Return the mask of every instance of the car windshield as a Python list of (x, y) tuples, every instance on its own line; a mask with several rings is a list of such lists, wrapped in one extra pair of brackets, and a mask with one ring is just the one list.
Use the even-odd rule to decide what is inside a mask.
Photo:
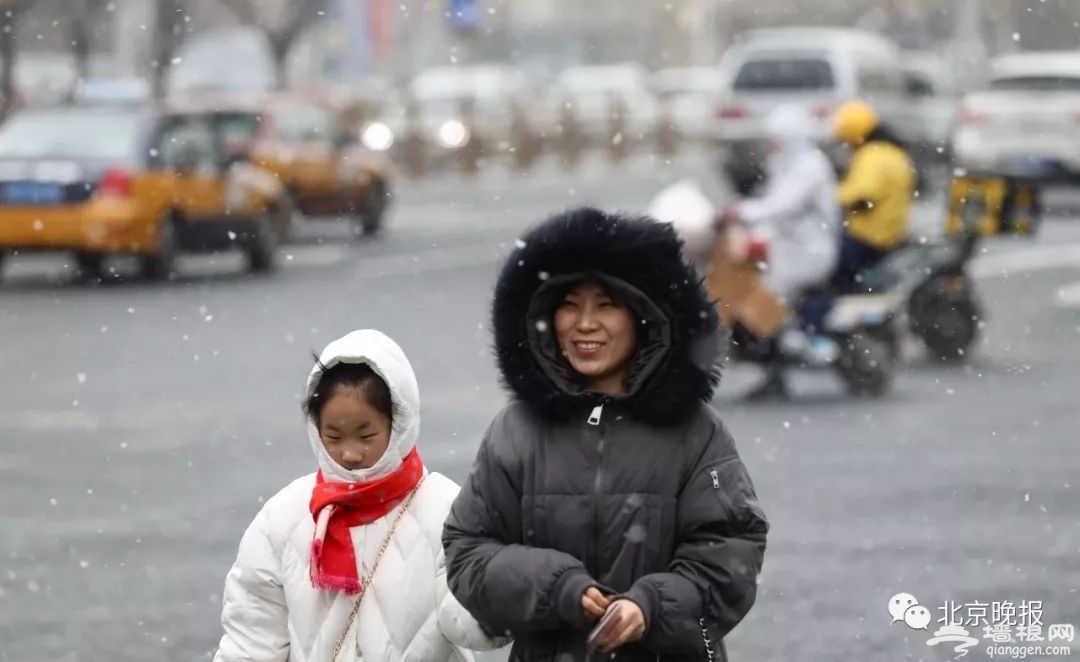
[(22, 113), (13, 118), (0, 129), (0, 158), (53, 158), (58, 157), (78, 159), (125, 160), (132, 157), (137, 150), (139, 116), (137, 112), (108, 109), (55, 109)]
[(262, 119), (257, 113), (237, 113), (224, 113), (217, 115), (214, 121), (224, 143), (229, 144), (249, 142), (255, 135), (259, 128)]
[(1058, 76), (1022, 76), (1016, 77), (999, 78), (991, 82), (990, 88), (994, 90), (1007, 91), (1036, 92), (1057, 92), (1061, 91), (1074, 92), (1080, 91), (1080, 77)]
[(742, 91), (798, 91), (827, 90), (833, 88), (835, 84), (832, 67), (824, 58), (788, 57), (771, 57), (751, 60), (744, 63), (740, 69), (734, 83), (734, 89)]

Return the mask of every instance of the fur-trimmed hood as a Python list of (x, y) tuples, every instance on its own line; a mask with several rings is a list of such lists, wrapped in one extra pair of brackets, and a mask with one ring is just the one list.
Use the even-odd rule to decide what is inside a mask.
[(520, 399), (548, 416), (564, 419), (597, 400), (595, 394), (585, 393), (570, 380), (569, 368), (559, 354), (553, 335), (553, 309), (568, 285), (588, 277), (600, 279), (624, 300), (640, 322), (639, 343), (631, 369), (631, 389), (619, 400), (631, 415), (653, 425), (673, 425), (685, 419), (701, 402), (710, 400), (719, 381), (719, 367), (723, 344), (717, 313), (696, 271), (682, 258), (681, 243), (671, 226), (647, 217), (607, 213), (593, 208), (581, 208), (554, 215), (524, 234), (504, 265), (496, 285), (492, 309), (496, 356), (504, 384)]

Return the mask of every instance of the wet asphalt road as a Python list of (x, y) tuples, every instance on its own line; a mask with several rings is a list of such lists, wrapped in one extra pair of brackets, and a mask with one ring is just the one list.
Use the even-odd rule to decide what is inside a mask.
[[(185, 259), (182, 278), (163, 286), (131, 282), (94, 286), (67, 282), (62, 258), (22, 258), (8, 265), (0, 294), (0, 626), (0, 660), (207, 660), (219, 636), (220, 589), (242, 532), (265, 498), (313, 466), (297, 404), (313, 351), (353, 328), (379, 327), (401, 342), (418, 373), (424, 410), (422, 448), (427, 464), (459, 481), (465, 477), (481, 433), (503, 402), (490, 353), (486, 306), (498, 264), (524, 226), (553, 210), (588, 201), (608, 207), (639, 209), (667, 180), (701, 169), (694, 163), (672, 166), (640, 160), (617, 170), (595, 163), (584, 174), (494, 175), (474, 184), (446, 178), (402, 190), (384, 237), (349, 243), (344, 223), (306, 223), (298, 245), (282, 248), (282, 269), (267, 278), (248, 277), (236, 255)], [(912, 348), (891, 395), (878, 401), (851, 401), (831, 374), (799, 374), (792, 404), (747, 407), (735, 399), (756, 377), (753, 367), (732, 366), (715, 403), (731, 426), (773, 526), (757, 606), (727, 642), (734, 660), (951, 659), (950, 651), (926, 647), (927, 635), (890, 622), (885, 603), (895, 592), (911, 592), (928, 606), (953, 601), (1043, 600), (1047, 623), (1080, 622), (1080, 453), (1075, 445), (1080, 422), (1080, 225), (1066, 209), (1055, 212), (1036, 241), (991, 241), (976, 270), (988, 313), (984, 340), (965, 366), (941, 366)], [(931, 224), (938, 206), (928, 202), (921, 214)]]

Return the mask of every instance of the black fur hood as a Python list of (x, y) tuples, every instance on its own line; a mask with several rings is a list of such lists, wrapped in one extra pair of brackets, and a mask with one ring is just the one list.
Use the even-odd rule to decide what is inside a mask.
[(564, 420), (594, 401), (597, 396), (583, 392), (574, 383), (556, 345), (552, 328), (553, 311), (568, 285), (589, 276), (601, 280), (627, 302), (644, 329), (631, 369), (631, 387), (627, 395), (618, 399), (632, 415), (652, 425), (669, 426), (683, 421), (702, 403), (710, 400), (719, 381), (723, 338), (716, 311), (696, 271), (682, 258), (681, 243), (670, 225), (650, 218), (607, 213), (587, 207), (556, 214), (524, 234), (503, 267), (495, 287), (492, 315), (497, 360), (504, 384), (520, 399), (546, 415)]

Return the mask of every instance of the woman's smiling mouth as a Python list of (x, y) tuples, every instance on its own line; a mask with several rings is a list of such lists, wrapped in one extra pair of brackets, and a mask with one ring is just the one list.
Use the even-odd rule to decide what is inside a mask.
[(582, 356), (590, 356), (596, 354), (606, 343), (595, 341), (574, 341), (572, 344), (576, 353)]

